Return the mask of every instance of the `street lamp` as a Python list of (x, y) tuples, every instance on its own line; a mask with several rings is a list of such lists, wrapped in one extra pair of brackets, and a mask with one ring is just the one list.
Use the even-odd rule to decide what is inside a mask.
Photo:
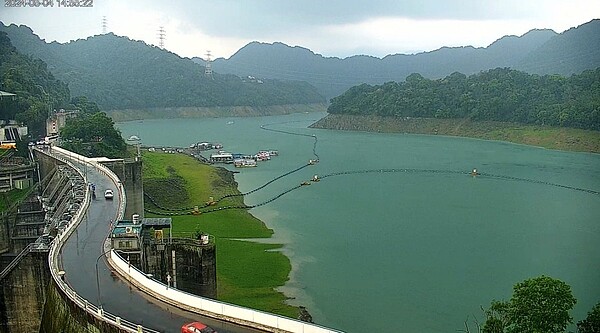
[(112, 249), (111, 249), (107, 251), (106, 251), (99, 256), (96, 261), (96, 267), (95, 265), (96, 270), (96, 274), (97, 294), (97, 300), (99, 308), (100, 309), (102, 309), (102, 304), (100, 294), (99, 275), (98, 265), (100, 258), (104, 257), (108, 253), (112, 251)]

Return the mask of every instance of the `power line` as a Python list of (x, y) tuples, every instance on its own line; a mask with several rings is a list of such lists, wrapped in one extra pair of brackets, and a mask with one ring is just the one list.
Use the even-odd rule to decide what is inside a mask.
[(103, 16), (102, 21), (102, 34), (106, 34), (108, 31), (108, 27), (107, 20), (106, 16)]
[(160, 26), (158, 31), (159, 45), (160, 48), (164, 48), (164, 42), (166, 38), (166, 31), (165, 31), (163, 26)]
[(209, 49), (206, 54), (205, 67), (205, 76), (212, 78), (213, 78), (213, 75), (211, 63), (211, 53)]

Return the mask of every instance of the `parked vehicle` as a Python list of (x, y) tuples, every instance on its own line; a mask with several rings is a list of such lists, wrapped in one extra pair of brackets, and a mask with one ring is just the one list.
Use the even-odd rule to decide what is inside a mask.
[(104, 195), (106, 200), (107, 199), (113, 199), (114, 195), (113, 191), (110, 189), (106, 189)]

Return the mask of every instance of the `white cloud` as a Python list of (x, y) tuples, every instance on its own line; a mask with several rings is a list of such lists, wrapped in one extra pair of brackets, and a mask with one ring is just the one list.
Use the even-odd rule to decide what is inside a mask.
[(504, 35), (522, 35), (532, 28), (527, 22), (519, 21), (502, 21), (498, 20), (480, 21), (450, 20), (417, 20), (401, 18), (378, 18), (356, 24), (329, 26), (324, 29), (326, 39), (338, 41), (334, 44), (329, 46), (331, 53), (345, 48), (349, 51), (363, 50), (364, 54), (371, 50), (370, 55), (383, 56), (396, 53), (409, 53), (417, 51), (430, 51), (445, 46), (466, 46), (485, 47)]
[(158, 30), (161, 25), (166, 29), (165, 48), (182, 56), (200, 56), (210, 49), (215, 57), (228, 57), (251, 41), (273, 42), (280, 41), (290, 45), (303, 46), (327, 56), (347, 57), (356, 54), (368, 54), (381, 57), (390, 54), (432, 50), (445, 46), (486, 46), (504, 35), (520, 35), (534, 28), (549, 28), (559, 32), (591, 20), (600, 13), (600, 1), (580, 0), (526, 0), (483, 1), (477, 0), (374, 0), (369, 2), (349, 0), (296, 0), (292, 1), (256, 0), (252, 2), (236, 0), (209, 1), (205, 0), (158, 1), (154, 0), (103, 0), (94, 2), (94, 8), (69, 9), (65, 8), (1, 8), (0, 20), (6, 23), (28, 24), (41, 38), (63, 42), (101, 33), (102, 16), (107, 16), (109, 31), (158, 46)]
[(206, 51), (211, 51), (212, 59), (219, 57), (227, 57), (231, 55), (249, 42), (245, 40), (234, 38), (221, 38), (208, 35), (197, 29), (190, 29), (186, 27), (187, 25), (180, 22), (173, 22), (165, 26), (167, 36), (165, 44), (165, 48), (184, 57), (200, 57), (205, 58)]

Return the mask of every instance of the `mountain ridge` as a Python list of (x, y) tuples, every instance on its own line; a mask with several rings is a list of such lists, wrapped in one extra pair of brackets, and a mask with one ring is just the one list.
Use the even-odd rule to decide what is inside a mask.
[[(321, 103), (325, 100), (316, 96), (320, 94), (328, 99), (339, 95), (351, 87), (362, 84), (380, 84), (391, 81), (400, 82), (414, 72), (431, 79), (442, 78), (456, 71), (468, 75), (499, 67), (507, 67), (531, 73), (569, 75), (600, 66), (600, 19), (595, 19), (559, 34), (549, 29), (533, 29), (520, 36), (508, 35), (497, 39), (486, 47), (461, 46), (455, 47), (444, 47), (431, 51), (412, 54), (393, 54), (380, 58), (368, 55), (355, 55), (344, 58), (326, 57), (302, 46), (290, 46), (280, 42), (269, 43), (254, 41), (241, 48), (228, 59), (218, 58), (211, 63), (216, 83), (203, 77), (204, 61), (199, 58), (183, 58), (172, 52), (125, 37), (112, 34), (97, 35), (64, 43), (42, 41), (29, 27), (1, 24), (0, 28), (8, 32), (14, 45), (22, 52), (44, 60), (57, 77), (68, 83), (75, 94), (88, 96), (106, 109), (133, 109), (147, 107), (219, 106), (249, 104), (286, 104)], [(141, 99), (134, 87), (145, 89), (151, 95)], [(270, 90), (258, 85), (251, 86), (249, 81), (269, 83)], [(249, 75), (260, 80), (246, 80)], [(166, 89), (158, 89), (156, 85), (162, 85)], [(184, 90), (188, 92), (186, 96), (180, 96)], [(241, 88), (239, 94), (231, 92)], [(221, 89), (224, 83), (229, 89)], [(216, 91), (212, 95), (205, 90)]]
[(20, 52), (44, 60), (56, 77), (69, 84), (71, 91), (76, 95), (84, 95), (95, 101), (105, 110), (168, 107), (254, 106), (309, 104), (324, 103), (325, 99), (314, 88), (305, 82), (268, 79), (249, 82), (231, 74), (221, 74), (205, 75), (205, 68), (172, 52), (145, 43), (111, 33), (93, 36), (64, 43), (48, 43), (39, 38), (29, 27), (0, 24), (0, 30), (6, 32), (15, 46)]
[[(413, 54), (391, 54), (381, 58), (365, 55), (357, 55), (344, 58), (323, 56), (308, 49), (297, 46), (290, 46), (280, 42), (269, 43), (255, 42), (248, 43), (228, 59), (222, 58), (215, 59), (212, 64), (214, 70), (221, 73), (270, 78), (293, 78), (309, 82), (328, 98), (337, 96), (349, 88), (363, 83), (372, 84), (379, 84), (389, 81), (403, 81), (407, 75), (417, 72), (428, 78), (442, 78), (454, 72), (459, 72), (469, 75), (485, 70), (501, 67), (508, 67), (523, 70), (536, 68), (536, 62), (547, 61), (551, 66), (545, 66), (540, 74), (555, 74), (568, 75), (595, 68), (590, 64), (600, 65), (600, 51), (592, 50), (588, 45), (600, 45), (600, 20), (595, 19), (559, 34), (549, 29), (533, 29), (520, 36), (509, 35), (501, 37), (486, 47), (461, 46), (457, 47), (442, 47), (435, 50)], [(583, 65), (574, 63), (558, 66), (555, 59), (547, 60), (550, 56), (541, 51), (534, 53), (552, 40), (559, 45), (566, 43), (570, 38), (577, 47), (566, 48), (558, 46), (554, 48), (554, 52), (566, 52), (565, 59), (575, 59), (578, 53), (590, 53), (591, 60)], [(592, 42), (581, 42), (591, 38)], [(198, 57), (195, 61), (201, 61)]]

